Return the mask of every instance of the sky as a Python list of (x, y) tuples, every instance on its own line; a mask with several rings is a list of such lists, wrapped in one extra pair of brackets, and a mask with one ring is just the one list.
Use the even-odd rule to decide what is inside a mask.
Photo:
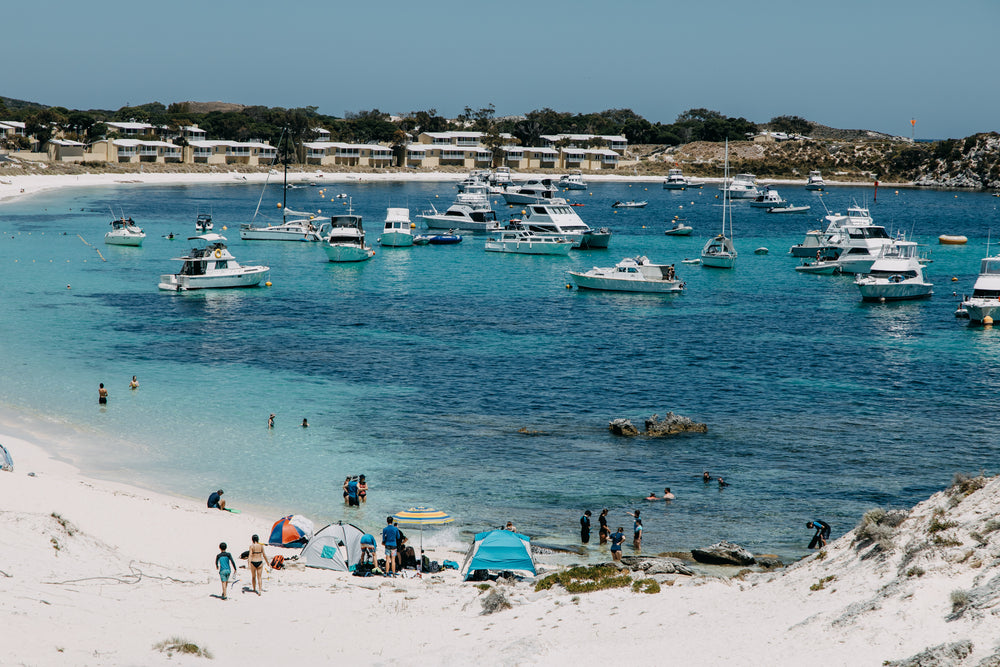
[(671, 123), (687, 109), (706, 108), (759, 123), (786, 114), (842, 129), (867, 129), (922, 139), (960, 138), (979, 132), (1000, 130), (1000, 88), (996, 80), (1000, 3), (996, 0), (959, 0), (950, 4), (923, 0), (766, 0), (757, 2), (670, 0), (422, 0), (367, 0), (358, 3), (341, 0), (229, 0), (149, 2), (98, 0), (75, 6), (63, 0), (37, 0), (4, 6), (3, 52), (0, 58), (0, 96), (77, 109), (113, 109), (150, 102), (219, 101), (289, 108), (311, 106), (328, 115), (374, 109), (393, 114), (432, 109), (447, 117), (493, 104), (498, 115), (515, 115), (546, 107), (575, 114), (629, 108), (652, 122)]

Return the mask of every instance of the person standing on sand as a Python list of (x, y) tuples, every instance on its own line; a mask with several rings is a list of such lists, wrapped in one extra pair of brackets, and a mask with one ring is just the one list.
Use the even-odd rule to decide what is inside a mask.
[(386, 574), (396, 575), (396, 553), (400, 534), (398, 529), (393, 524), (393, 516), (387, 516), (387, 524), (382, 531), (382, 542), (385, 552)]
[(610, 536), (611, 542), (611, 552), (613, 561), (621, 561), (622, 555), (622, 545), (625, 539), (623, 531), (623, 527), (619, 527), (617, 531)]
[(816, 531), (808, 547), (810, 549), (826, 547), (826, 540), (830, 537), (831, 527), (826, 522), (819, 520), (814, 520), (807, 523), (807, 528), (814, 528)]
[(252, 537), (252, 543), (249, 550), (249, 567), (251, 572), (252, 582), (252, 591), (260, 595), (262, 588), (262, 572), (267, 560), (266, 554), (263, 545), (259, 543), (259, 536), (255, 533)]
[(99, 405), (106, 405), (108, 401), (108, 392), (103, 383), (99, 383)]
[(586, 510), (580, 518), (581, 530), (581, 540), (583, 544), (588, 544), (590, 539), (591, 515), (591, 510)]
[(219, 572), (222, 586), (222, 592), (221, 599), (227, 600), (227, 590), (231, 575), (237, 568), (236, 564), (232, 556), (227, 550), (227, 544), (223, 542), (219, 544), (220, 553), (216, 557), (215, 563), (216, 567)]
[(599, 516), (599, 544), (607, 544), (610, 534), (610, 530), (607, 523), (608, 508), (603, 508)]

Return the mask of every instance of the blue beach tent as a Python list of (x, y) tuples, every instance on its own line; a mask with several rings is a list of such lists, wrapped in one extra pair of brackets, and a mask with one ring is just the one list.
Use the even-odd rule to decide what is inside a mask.
[(506, 530), (493, 530), (476, 534), (472, 546), (467, 555), (461, 571), (466, 581), (475, 570), (504, 571), (536, 575), (536, 569), (531, 553), (530, 537)]

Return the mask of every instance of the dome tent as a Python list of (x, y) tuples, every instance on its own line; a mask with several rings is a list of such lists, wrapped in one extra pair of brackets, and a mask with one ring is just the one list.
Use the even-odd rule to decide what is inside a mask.
[(307, 567), (311, 567), (344, 571), (353, 571), (360, 560), (362, 553), (360, 541), (365, 532), (352, 524), (337, 523), (328, 525), (316, 532), (300, 554), (300, 558)]
[(493, 530), (476, 534), (472, 545), (467, 555), (461, 571), (466, 581), (476, 570), (507, 571), (536, 575), (536, 569), (531, 552), (530, 537), (507, 530)]

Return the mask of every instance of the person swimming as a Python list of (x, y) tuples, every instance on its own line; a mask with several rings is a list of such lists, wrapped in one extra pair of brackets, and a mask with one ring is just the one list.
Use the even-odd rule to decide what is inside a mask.
[(655, 492), (650, 492), (648, 496), (644, 499), (649, 501), (658, 500), (660, 499), (656, 494)]

